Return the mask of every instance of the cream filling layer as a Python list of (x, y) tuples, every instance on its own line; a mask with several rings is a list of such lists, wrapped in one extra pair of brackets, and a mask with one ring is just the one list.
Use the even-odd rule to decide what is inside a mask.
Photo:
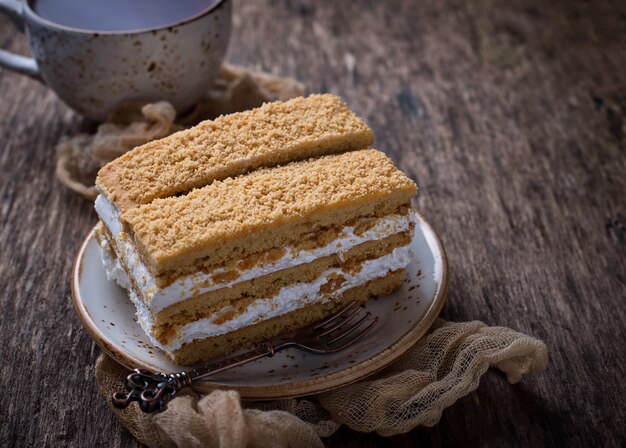
[(110, 246), (109, 242), (103, 237), (99, 242), (101, 258), (106, 274), (108, 281), (115, 281), (123, 288), (129, 290), (131, 286), (126, 272)]
[[(329, 300), (340, 295), (349, 289), (366, 283), (371, 280), (383, 277), (393, 271), (405, 268), (415, 256), (410, 243), (406, 246), (396, 248), (392, 252), (372, 260), (368, 260), (363, 263), (360, 271), (356, 273), (347, 273), (337, 268), (330, 269), (324, 272), (316, 279), (309, 283), (296, 283), (282, 288), (277, 295), (271, 298), (258, 299), (251, 303), (244, 312), (229, 320), (220, 323), (222, 316), (235, 308), (231, 306), (227, 306), (210, 317), (197, 320), (185, 325), (179, 329), (178, 334), (169, 344), (162, 344), (155, 337), (153, 332), (154, 322), (151, 313), (133, 290), (129, 288), (129, 295), (137, 310), (138, 321), (153, 345), (167, 352), (174, 352), (184, 344), (194, 341), (224, 334), (291, 312), (308, 305)], [(336, 290), (330, 295), (320, 295), (320, 288), (338, 274), (345, 279), (340, 288)], [(119, 275), (119, 271), (115, 269), (115, 274), (111, 273), (112, 277)]]
[(354, 227), (346, 226), (342, 229), (337, 238), (325, 246), (309, 250), (299, 250), (291, 246), (285, 246), (285, 255), (273, 262), (238, 271), (238, 278), (231, 281), (214, 281), (213, 276), (225, 272), (224, 268), (219, 268), (209, 273), (199, 271), (179, 278), (167, 287), (161, 288), (156, 284), (154, 276), (150, 273), (142, 261), (131, 238), (124, 231), (119, 218), (120, 212), (102, 193), (95, 201), (95, 209), (115, 240), (119, 255), (127, 268), (138, 289), (145, 306), (152, 312), (156, 313), (178, 302), (186, 300), (192, 297), (281, 270), (310, 262), (325, 256), (342, 253), (364, 242), (381, 239), (408, 230), (414, 218), (412, 214), (402, 215), (389, 215), (377, 219), (372, 227), (357, 235)]

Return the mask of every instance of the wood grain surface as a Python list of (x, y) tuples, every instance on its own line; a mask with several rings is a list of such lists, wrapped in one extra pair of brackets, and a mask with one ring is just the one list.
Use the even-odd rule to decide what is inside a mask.
[[(544, 339), (550, 348), (550, 368), (511, 387), (501, 375), (487, 373), (478, 390), (445, 411), (439, 424), (388, 439), (343, 429), (325, 441), (330, 447), (417, 446), (625, 446), (626, 310), (626, 3), (523, 0), (443, 0), (368, 2), (237, 1), (229, 59), (233, 62), (302, 80), (311, 92), (328, 91), (339, 94), (375, 128), (378, 148), (387, 152), (420, 186), (419, 210), (437, 227), (449, 254), (451, 280), (449, 297), (442, 316), (453, 321), (478, 320), (515, 329)], [(92, 370), (99, 351), (81, 326), (70, 301), (70, 274), (75, 251), (96, 220), (91, 204), (61, 186), (54, 177), (54, 145), (61, 137), (90, 127), (44, 87), (28, 79), (0, 69), (0, 446), (98, 446), (131, 447), (138, 445), (116, 421), (97, 391)], [(6, 18), (0, 18), (0, 47), (28, 54), (25, 37), (17, 33)]]

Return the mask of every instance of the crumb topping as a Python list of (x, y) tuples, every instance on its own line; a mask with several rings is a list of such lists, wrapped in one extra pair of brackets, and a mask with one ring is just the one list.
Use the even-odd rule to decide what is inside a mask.
[(212, 121), (205, 121), (194, 127), (137, 147), (111, 162), (100, 170), (96, 183), (99, 189), (122, 211), (162, 198), (182, 193), (207, 185), (213, 181), (235, 176), (255, 169), (326, 154), (365, 148), (373, 144), (373, 134), (370, 128), (362, 121), (335, 95), (325, 94), (297, 98), (284, 102), (268, 103), (259, 108), (239, 113), (222, 116)]
[(183, 196), (163, 198), (127, 211), (120, 217), (131, 232), (149, 267), (158, 267), (164, 259), (171, 261), (176, 258), (208, 256), (212, 248), (221, 249), (226, 241), (253, 234), (259, 239), (263, 238), (262, 232), (273, 227), (305, 222), (317, 213), (336, 210), (366, 202), (383, 201), (393, 195), (401, 195), (400, 201), (407, 201), (416, 193), (416, 186), (405, 174), (398, 170), (386, 155), (376, 149), (367, 149), (291, 163), (283, 166), (262, 169), (237, 177), (215, 182), (205, 187), (194, 190)]

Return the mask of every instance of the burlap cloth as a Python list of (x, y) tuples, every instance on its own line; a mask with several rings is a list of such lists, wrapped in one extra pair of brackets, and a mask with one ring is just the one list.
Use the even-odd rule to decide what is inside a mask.
[[(166, 411), (160, 414), (143, 414), (135, 404), (122, 411), (111, 408), (121, 423), (142, 443), (150, 447), (323, 447), (320, 437), (330, 436), (342, 425), (364, 432), (376, 432), (387, 437), (406, 432), (419, 425), (432, 426), (439, 420), (443, 409), (477, 388), (481, 376), (491, 367), (504, 372), (511, 383), (519, 382), (526, 372), (545, 370), (547, 363), (547, 348), (543, 342), (507, 328), (487, 326), (479, 322), (453, 323), (439, 320), (427, 336), (384, 370), (362, 381), (328, 392), (309, 397), (268, 402), (242, 402), (237, 391), (217, 391), (204, 395), (189, 391), (173, 400)], [(258, 106), (263, 102), (303, 95), (304, 87), (296, 81), (225, 65), (217, 82), (194, 110), (180, 118), (168, 102), (149, 104), (128, 103), (115, 112), (106, 123), (100, 125), (95, 135), (83, 134), (63, 139), (57, 146), (57, 174), (63, 184), (92, 200), (96, 194), (93, 184), (97, 170), (106, 163), (138, 145), (164, 136), (205, 119)], [(103, 353), (96, 362), (96, 377), (99, 389), (109, 404), (113, 393), (121, 390), (128, 371)]]
[[(543, 342), (507, 328), (487, 326), (479, 322), (453, 323), (439, 320), (433, 331), (397, 360), (382, 371), (360, 382), (335, 390), (309, 397), (266, 402), (242, 402), (237, 391), (215, 391), (207, 395), (190, 392), (171, 401), (167, 410), (160, 414), (143, 414), (135, 404), (122, 411), (111, 407), (122, 424), (142, 443), (150, 447), (324, 447), (320, 437), (330, 436), (342, 425), (364, 432), (375, 431), (382, 435), (389, 436), (406, 432), (419, 425), (432, 426), (440, 419), (442, 410), (477, 388), (481, 376), (491, 367), (504, 372), (510, 384), (518, 382), (526, 372), (545, 370), (547, 363), (547, 348)], [(123, 380), (129, 372), (103, 353), (96, 362), (96, 377), (100, 391), (109, 403), (112, 393), (123, 390)]]

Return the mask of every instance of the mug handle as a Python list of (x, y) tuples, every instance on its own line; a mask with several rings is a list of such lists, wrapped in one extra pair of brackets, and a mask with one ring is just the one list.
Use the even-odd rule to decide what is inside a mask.
[[(0, 66), (13, 71), (26, 75), (39, 81), (43, 81), (41, 77), (38, 65), (35, 59), (31, 57), (27, 57), (12, 53), (8, 51), (0, 49)], [(0, 13), (4, 13), (16, 26), (22, 32), (24, 32), (23, 3), (18, 0), (0, 0)]]

